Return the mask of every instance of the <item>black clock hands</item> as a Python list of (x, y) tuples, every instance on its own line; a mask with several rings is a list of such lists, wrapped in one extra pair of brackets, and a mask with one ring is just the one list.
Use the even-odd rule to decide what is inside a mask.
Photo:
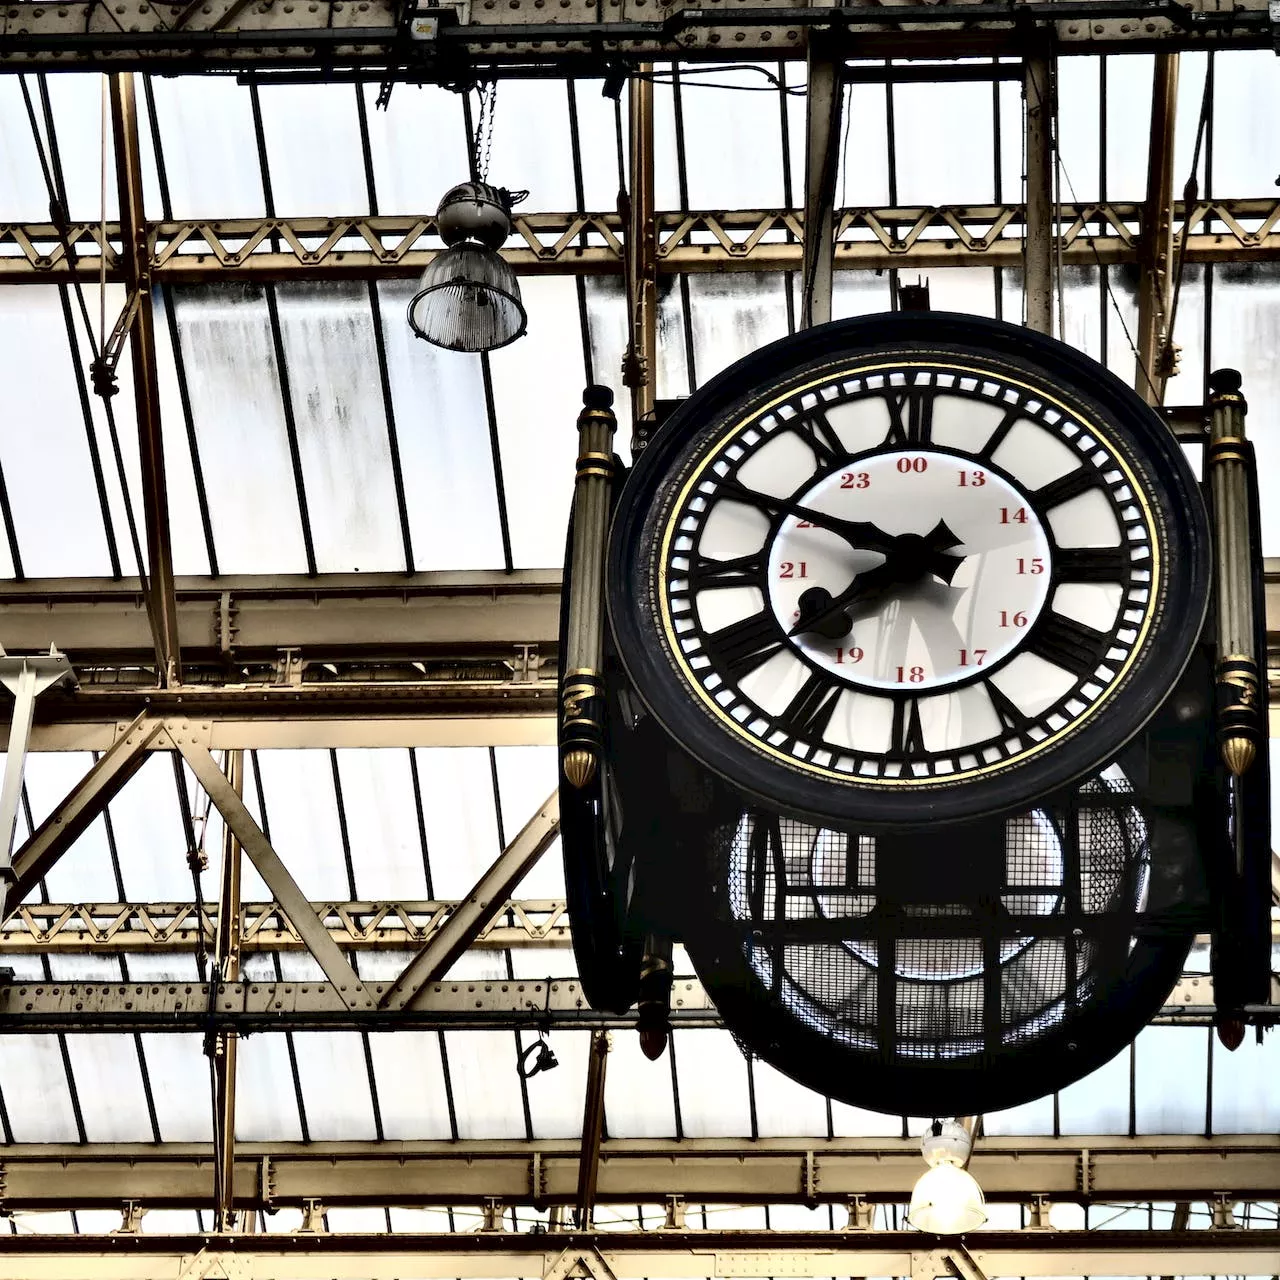
[(963, 558), (946, 553), (961, 542), (940, 519), (928, 535), (905, 534), (893, 539), (885, 560), (881, 565), (859, 574), (845, 591), (834, 597), (821, 588), (809, 589), (800, 599), (800, 618), (787, 634), (818, 634), (833, 639), (843, 638), (851, 630), (852, 622), (849, 611), (853, 606), (884, 594), (896, 587), (917, 581), (930, 572), (949, 585)]

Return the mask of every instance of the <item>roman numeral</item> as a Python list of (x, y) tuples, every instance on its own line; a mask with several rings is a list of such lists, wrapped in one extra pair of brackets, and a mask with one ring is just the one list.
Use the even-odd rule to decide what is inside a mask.
[(829, 469), (841, 464), (851, 455), (821, 410), (810, 410), (802, 417), (795, 421), (792, 428), (814, 453), (820, 468)]
[(1053, 570), (1060, 581), (1082, 583), (1124, 583), (1128, 581), (1130, 570), (1130, 559), (1124, 546), (1095, 548), (1059, 548), (1053, 560)]
[(1026, 641), (1026, 650), (1063, 669), (1081, 677), (1093, 670), (1101, 661), (1110, 643), (1110, 636), (1054, 611), (1046, 611)]
[(1096, 487), (1098, 483), (1097, 476), (1088, 468), (1083, 466), (1066, 474), (1034, 491), (1031, 496), (1036, 507), (1042, 510), (1057, 506), (1083, 494)]
[(889, 755), (905, 762), (920, 758), (926, 754), (918, 701), (913, 698), (895, 700), (891, 732)]
[(1023, 417), (1021, 407), (1015, 407), (1009, 409), (981, 449), (980, 454), (975, 454), (989, 461), (1003, 442), (1012, 428)]
[(934, 398), (931, 391), (914, 389), (895, 394), (886, 394), (885, 399), (890, 414), (890, 425), (885, 442), (903, 447), (928, 443), (931, 437)]
[(984, 685), (1003, 731), (1014, 735), (1023, 736), (1032, 723), (1031, 719), (1005, 694), (990, 679)]
[(784, 648), (784, 641), (777, 621), (771, 611), (765, 610), (729, 625), (707, 636), (704, 643), (711, 656), (733, 682), (737, 682)]
[[(709, 589), (728, 588), (742, 586), (760, 586), (764, 571), (763, 548), (755, 553), (727, 560), (717, 560), (700, 556), (694, 560), (688, 574), (691, 591), (696, 592)], [(671, 594), (682, 594), (676, 590)]]
[(821, 674), (812, 672), (789, 704), (776, 718), (779, 727), (795, 739), (822, 740), (843, 690), (841, 686), (832, 684)]

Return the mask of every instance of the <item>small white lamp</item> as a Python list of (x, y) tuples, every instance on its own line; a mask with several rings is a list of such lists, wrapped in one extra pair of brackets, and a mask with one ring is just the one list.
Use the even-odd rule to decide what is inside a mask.
[(953, 1120), (934, 1122), (921, 1141), (922, 1154), (930, 1167), (919, 1178), (913, 1190), (907, 1216), (910, 1225), (922, 1231), (940, 1235), (959, 1235), (981, 1226), (987, 1219), (983, 1194), (977, 1182), (965, 1169), (971, 1150), (971, 1139), (963, 1126)]

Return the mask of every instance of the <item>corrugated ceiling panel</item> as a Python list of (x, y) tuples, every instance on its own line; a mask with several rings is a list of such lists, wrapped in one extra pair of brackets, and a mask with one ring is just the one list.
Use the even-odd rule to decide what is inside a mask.
[[(151, 81), (174, 218), (253, 217), (265, 214), (263, 187), (258, 163), (249, 91), (228, 78), (187, 76), (178, 78), (153, 77)], [(148, 203), (148, 216), (161, 217), (161, 210)]]
[(306, 572), (307, 564), (266, 297), (263, 289), (242, 284), (174, 289), (173, 296), (220, 570), (224, 573)]
[(452, 1138), (439, 1034), (433, 1032), (404, 1031), (368, 1035), (384, 1135), (389, 1140), (447, 1139)]
[(290, 85), (259, 90), (269, 174), (276, 213), (285, 216), (325, 213), (357, 214), (370, 212), (358, 122), (355, 87), (343, 84)]
[(280, 323), (317, 567), (321, 573), (404, 569), (405, 565), (386, 416), (378, 378), (373, 319), (366, 284), (325, 281), (278, 285)]
[(416, 569), (451, 569), (502, 568), (503, 556), (489, 429), (480, 357), (437, 348), (414, 336), (405, 319), (408, 303), (417, 291), (418, 281), (387, 281), (378, 286), (390, 386)]
[[(0, 456), (25, 573), (29, 576), (69, 576), (108, 575), (111, 571), (104, 525), (85, 435), (84, 419), (72, 371), (68, 339), (58, 292), (52, 288), (0, 287), (0, 343), (5, 353), (5, 410), (9, 427), (0, 436)], [(0, 564), (7, 576), (13, 574), (6, 543)], [(58, 483), (50, 483), (55, 468)]]

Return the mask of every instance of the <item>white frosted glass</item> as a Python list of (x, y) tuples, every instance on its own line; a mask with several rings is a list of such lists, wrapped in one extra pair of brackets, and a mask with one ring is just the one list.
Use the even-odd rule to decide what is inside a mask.
[[(574, 82), (583, 189), (583, 212), (610, 212), (616, 208), (618, 185), (618, 162), (614, 102), (601, 94), (602, 81), (581, 79)], [(658, 202), (657, 207), (662, 210), (675, 207)], [(627, 140), (624, 135), (624, 152)]]
[(174, 218), (223, 217), (258, 217), (266, 210), (253, 125), (250, 92), (229, 78), (190, 76), (173, 79), (155, 76), (152, 85)]
[(1211, 1029), (1173, 1026), (1147, 1026), (1135, 1040), (1136, 1066), (1136, 1129), (1139, 1134), (1177, 1134), (1203, 1132), (1205, 1124), (1207, 1077), (1207, 1037), (1212, 1035)]
[(260, 89), (260, 100), (268, 164), (275, 210), (279, 216), (368, 213), (370, 209), (359, 129), (355, 87), (345, 84), (291, 84)]
[[(1203, 100), (1204, 84), (1209, 62), (1208, 53), (1187, 50), (1179, 54), (1178, 91), (1175, 124), (1175, 139), (1173, 177), (1173, 195), (1175, 200), (1181, 200), (1190, 171)], [(1197, 176), (1199, 184), (1199, 195), (1202, 199), (1206, 193), (1206, 184), (1208, 137), (1207, 131), (1202, 145)], [(1223, 59), (1234, 55), (1218, 54)]]
[[(241, 1037), (238, 1048), (237, 1077), (236, 1138), (243, 1141), (300, 1141), (302, 1133), (285, 1035), (277, 1034)], [(321, 1106), (327, 1105), (330, 1099), (316, 1099)]]
[(463, 897), (500, 853), (488, 750), (484, 748), (437, 748), (416, 750), (434, 894), (439, 899)]
[(461, 96), (438, 86), (396, 84), (386, 110), (374, 108), (380, 86), (370, 84), (363, 86), (378, 210), (382, 214), (434, 214), (444, 192), (470, 176)]
[(326, 750), (261, 751), (258, 756), (273, 847), (305, 894), (313, 900), (347, 901), (350, 893), (333, 786), (330, 754)]
[(835, 1137), (900, 1137), (902, 1118), (852, 1106), (832, 1100), (832, 1125)]
[(649, 1060), (640, 1049), (638, 1035), (629, 1030), (614, 1033), (605, 1082), (605, 1116), (610, 1138), (645, 1137), (674, 1137), (676, 1132), (670, 1058), (666, 1053), (656, 1061)]
[(1017, 1106), (997, 1111), (987, 1111), (983, 1117), (983, 1132), (989, 1135), (1048, 1135), (1053, 1133), (1053, 1099), (1051, 1094)]
[(278, 286), (279, 316), (317, 566), (319, 572), (383, 571), (406, 568), (384, 405), (378, 380), (372, 316), (366, 285), (354, 283), (312, 282)]
[(1280, 474), (1280, 382), (1274, 353), (1280, 346), (1280, 269), (1274, 262), (1214, 267), (1212, 301), (1213, 331), (1209, 368), (1232, 367), (1242, 372), (1243, 391), (1248, 403), (1247, 432), (1255, 447), (1259, 475), (1262, 479), (1261, 523), (1264, 555), (1280, 554), (1280, 505), (1267, 479)]
[(993, 108), (990, 86), (979, 83), (923, 84), (896, 84), (894, 94), (898, 203), (905, 206), (980, 203), (990, 203), (994, 197)]
[[(631, 393), (622, 382), (622, 362), (628, 339), (625, 295), (621, 277), (590, 277), (585, 280), (587, 315), (591, 347), (592, 378), (595, 383), (609, 386), (615, 394), (615, 410), (622, 416), (629, 412)], [(667, 294), (666, 302), (659, 304), (659, 379), (670, 335), (663, 332), (674, 301), (678, 310), (679, 287), (675, 279), (660, 280), (659, 290)], [(626, 452), (626, 431), (619, 430), (614, 447), (621, 453)], [(683, 353), (681, 349), (671, 353), (683, 363)]]
[(402, 1031), (395, 1033), (371, 1033), (369, 1039), (384, 1135), (387, 1140), (416, 1140), (449, 1139), (451, 1135), (439, 1037), (436, 1032)]
[[(1059, 153), (1064, 175), (1062, 182), (1063, 200), (1071, 201), (1070, 189), (1080, 201), (1097, 200), (1100, 188), (1100, 95), (1101, 59), (1092, 55), (1057, 59)], [(1022, 189), (1023, 121), (1021, 97), (1018, 96), (1016, 114), (1002, 116), (1002, 148), (1006, 158), (1004, 198), (1010, 201), (1020, 201)], [(1020, 94), (1020, 85), (1007, 86), (1016, 94)], [(1109, 75), (1118, 59), (1113, 58), (1108, 67)]]
[(0, 454), (25, 574), (34, 577), (108, 575), (110, 569), (106, 538), (58, 291), (52, 288), (28, 285), (0, 288), (0, 341), (5, 353), (5, 421), (0, 433)]
[(1174, 342), (1181, 348), (1178, 374), (1166, 382), (1165, 403), (1171, 405), (1203, 405), (1206, 369), (1205, 356), (1205, 265), (1192, 263), (1185, 265), (1175, 320)]
[(358, 899), (425, 899), (428, 895), (412, 782), (408, 750), (367, 750), (342, 750), (337, 753), (342, 795)]
[(576, 291), (571, 278), (526, 276), (521, 285), (529, 318), (527, 335), (491, 356), (495, 409), (498, 423), (513, 560), (515, 568), (558, 567), (563, 564), (566, 530), (572, 494), (577, 443), (575, 423), (582, 406), (581, 393), (585, 381)]
[[(97, 221), (102, 217), (103, 203), (101, 172), (104, 149), (107, 158), (106, 219), (118, 220), (118, 193), (115, 178), (115, 147), (109, 111), (104, 121), (102, 96), (105, 77), (94, 72), (47, 76), (48, 93), (53, 114), (69, 217), (73, 221)], [(34, 81), (28, 81), (37, 115), (42, 112)], [(25, 122), (25, 105), (21, 116), (12, 119)]]
[[(0, 131), (0, 221), (47, 221), (49, 214), (48, 190), (45, 183), (34, 138), (31, 134), (18, 76), (0, 76), (0, 119), (7, 121), (7, 127)], [(35, 100), (35, 86), (28, 81), (34, 104)]]
[(416, 280), (380, 283), (380, 308), (415, 565), (419, 570), (502, 568), (503, 557), (492, 456), (480, 357), (437, 348), (415, 337), (405, 319), (406, 308), (417, 287)]
[[(563, 84), (549, 80), (528, 81), (502, 80), (498, 86), (487, 181), (501, 187), (530, 191), (527, 208), (540, 211), (573, 209), (576, 204), (574, 190), (567, 96)], [(476, 98), (472, 97), (473, 121), (476, 117)], [(454, 181), (465, 181), (468, 175), (464, 172)]]
[(0, 1036), (0, 1078), (3, 1082), (4, 1099), (15, 1142), (48, 1142), (73, 1143), (79, 1140), (66, 1074), (57, 1036), (42, 1034)]
[[(845, 207), (884, 207), (891, 203), (887, 139), (887, 98), (884, 84), (857, 84), (848, 85), (844, 106), (845, 116), (842, 157), (837, 189), (839, 203)], [(804, 119), (804, 99), (792, 99), (791, 113)], [(795, 187), (794, 198), (798, 206), (803, 203), (803, 184)], [(805, 146), (801, 139), (800, 145), (802, 158)]]
[[(557, 1139), (576, 1138), (581, 1134), (591, 1032), (585, 1031), (560, 1031), (551, 1036), (549, 1041), (559, 1064), (555, 1069), (539, 1073), (528, 1080), (527, 1087), (534, 1139)], [(525, 1050), (537, 1040), (535, 1034), (527, 1030), (521, 1033), (521, 1041)], [(509, 1083), (500, 1079), (494, 1083), (514, 1087), (514, 1080)], [(611, 1060), (606, 1069), (606, 1075), (612, 1065)]]
[(444, 1033), (459, 1136), (463, 1139), (499, 1138), (524, 1138), (526, 1134), (521, 1095), (516, 1076), (516, 1056), (514, 1034), (504, 1031), (456, 1031)]
[[(657, 385), (658, 398), (671, 399), (687, 396), (695, 384), (689, 368), (682, 296), (679, 279), (674, 277), (665, 280), (661, 276), (659, 281)], [(629, 398), (619, 398), (617, 403), (625, 409), (629, 408)]]
[(1280, 1059), (1280, 1041), (1273, 1035), (1265, 1035), (1259, 1045), (1251, 1028), (1246, 1030), (1244, 1042), (1233, 1052), (1226, 1050), (1215, 1035), (1213, 1041), (1213, 1132), (1218, 1133), (1275, 1133), (1280, 1127), (1280, 1098), (1275, 1085)]
[(1154, 61), (1152, 54), (1110, 56), (1107, 60), (1106, 102), (1107, 122), (1107, 168), (1105, 198), (1110, 201), (1142, 200), (1145, 196), (1150, 130)]
[[(57, 902), (118, 901), (118, 890), (111, 862), (105, 824), (101, 817), (90, 824), (64, 855), (46, 872), (45, 881), (51, 900)], [(24, 777), (34, 821), (38, 825), (55, 810), (92, 767), (93, 759), (89, 752), (31, 753), (28, 757)]]
[[(553, 746), (496, 747), (495, 755), (505, 838), (510, 844), (556, 789), (558, 784), (558, 751)], [(560, 846), (558, 839), (542, 856), (522, 881), (515, 896), (529, 898), (560, 898), (565, 893)]]
[[(927, 278), (930, 294), (931, 309), (991, 317), (996, 315), (995, 278), (992, 269), (983, 267), (954, 267), (931, 272)], [(911, 283), (915, 279), (911, 272), (903, 272), (902, 283)]]
[(369, 1078), (361, 1035), (357, 1032), (323, 1032), (298, 1032), (294, 1037), (303, 1100), (307, 1115), (309, 1134), (312, 1140), (373, 1140), (376, 1136)]
[(816, 1136), (825, 1138), (828, 1132), (825, 1097), (791, 1079), (761, 1059), (752, 1062), (757, 1119), (760, 1137)]
[[(1072, 346), (1096, 360), (1101, 356), (1101, 312), (1097, 267), (1069, 267), (1063, 271), (1063, 303), (1062, 310), (1065, 321), (1065, 331), (1057, 336)], [(1006, 311), (1006, 319), (1011, 318)]]
[(749, 1094), (746, 1061), (728, 1031), (683, 1029), (672, 1033), (676, 1054), (679, 1101), (684, 1134), (688, 1137), (745, 1136), (750, 1134)]
[(1216, 55), (1213, 114), (1213, 195), (1223, 197), (1272, 196), (1279, 163), (1277, 159), (1273, 123), (1280, 108), (1280, 85), (1277, 81), (1275, 55), (1271, 50), (1222, 52)]
[(1132, 385), (1135, 379), (1136, 361), (1134, 345), (1138, 331), (1137, 298), (1138, 270), (1136, 266), (1126, 265), (1105, 268), (1109, 284), (1107, 312), (1107, 329), (1106, 364), (1118, 377)]
[(131, 901), (183, 901), (192, 898), (191, 874), (186, 862), (187, 841), (168, 752), (155, 752), (148, 757), (137, 774), (121, 790), (110, 803), (110, 814), (126, 897)]
[(225, 574), (265, 572), (306, 572), (307, 564), (265, 294), (259, 287), (220, 286), (174, 290), (174, 301), (220, 571)]
[(164, 290), (153, 291), (155, 341), (173, 569), (176, 575), (204, 575), (210, 572), (209, 556), (203, 530), (191, 450), (183, 414), (176, 367), (166, 309), (169, 304)]
[(1059, 1092), (1059, 1124), (1062, 1135), (1125, 1134), (1129, 1127), (1129, 1081), (1132, 1051), (1127, 1047), (1101, 1067)]
[(697, 381), (702, 384), (733, 362), (787, 333), (788, 321), (785, 297), (786, 276), (774, 273), (734, 273), (730, 274), (696, 274), (689, 277)]
[[(517, 947), (507, 953), (511, 959), (513, 976), (518, 979), (573, 978), (579, 975), (573, 948), (567, 946), (543, 946)], [(558, 847), (546, 855), (554, 860), (558, 869), (561, 865), (561, 854)], [(554, 900), (564, 901), (563, 888)]]
[(857, 271), (839, 271), (834, 274), (832, 298), (832, 315), (834, 319), (884, 312), (892, 308), (889, 275)]
[(66, 1040), (87, 1140), (91, 1142), (149, 1142), (153, 1140), (136, 1045), (133, 1036), (121, 1034), (95, 1034), (91, 1035), (67, 1035)]
[[(667, 80), (659, 80), (653, 84), (653, 108), (655, 209), (666, 211), (682, 209), (679, 185), (678, 155), (676, 137), (674, 88)], [(624, 90), (623, 101), (623, 148), (629, 148), (627, 98)], [(655, 71), (669, 72), (671, 64), (655, 64)], [(612, 172), (617, 174), (616, 147)]]
[(689, 204), (692, 209), (774, 209), (784, 204), (779, 95), (763, 74), (745, 67), (713, 72), (693, 66), (683, 68), (681, 86)]

